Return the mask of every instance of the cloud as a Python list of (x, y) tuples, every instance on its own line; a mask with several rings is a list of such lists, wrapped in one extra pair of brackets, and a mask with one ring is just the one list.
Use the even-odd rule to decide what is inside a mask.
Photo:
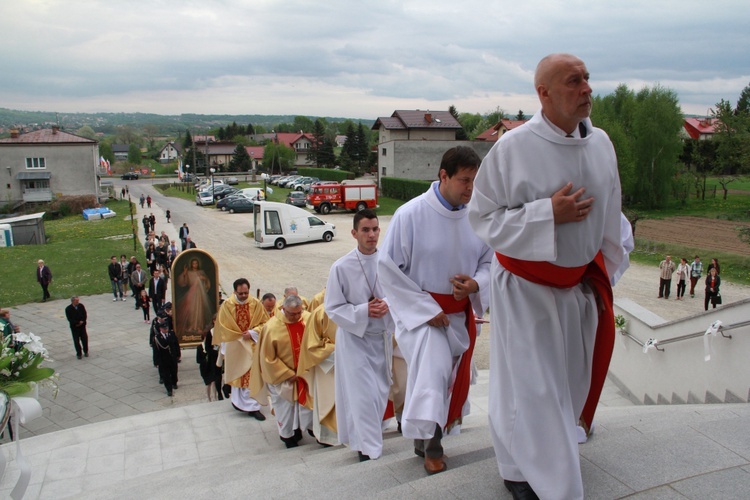
[(0, 107), (70, 111), (137, 111), (161, 113), (261, 113), (364, 117), (388, 116), (396, 107), (443, 109), (454, 103), (461, 111), (484, 112), (498, 107), (530, 113), (538, 107), (532, 85), (535, 62), (550, 52), (573, 52), (587, 63), (596, 93), (607, 93), (623, 82), (636, 88), (659, 83), (678, 92), (683, 108), (706, 109), (722, 98), (734, 101), (748, 82), (750, 34), (746, 27), (750, 4), (738, 0), (715, 2), (634, 0), (625, 4), (572, 0), (567, 2), (531, 1), (522, 3), (436, 0), (328, 1), (221, 0), (209, 3), (186, 0), (81, 1), (31, 0), (6, 3), (0, 25), (5, 38), (1, 46)]

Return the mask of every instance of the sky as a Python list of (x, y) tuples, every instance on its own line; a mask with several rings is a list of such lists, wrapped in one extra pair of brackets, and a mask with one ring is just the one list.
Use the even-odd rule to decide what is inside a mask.
[(750, 79), (750, 3), (746, 0), (519, 1), (493, 0), (216, 0), (199, 2), (190, 0), (16, 0), (1, 2), (0, 13), (0, 107), (29, 111), (303, 115), (371, 119), (392, 114), (395, 109), (447, 110), (452, 104), (461, 112), (485, 114), (500, 109), (513, 116), (519, 109), (529, 116), (540, 108), (533, 87), (533, 72), (539, 60), (551, 52), (569, 52), (586, 62), (594, 94), (608, 95), (621, 83), (635, 90), (656, 85), (676, 91), (684, 113), (704, 115), (722, 98), (734, 104)]

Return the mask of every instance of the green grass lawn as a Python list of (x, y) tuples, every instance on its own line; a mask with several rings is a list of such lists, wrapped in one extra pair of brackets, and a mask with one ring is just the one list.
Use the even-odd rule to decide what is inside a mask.
[(36, 280), (37, 259), (43, 259), (52, 271), (53, 280), (49, 288), (52, 299), (68, 298), (73, 295), (89, 295), (107, 292), (111, 290), (107, 269), (111, 255), (135, 255), (142, 262), (146, 261), (144, 251), (139, 240), (134, 251), (132, 223), (126, 217), (129, 212), (127, 201), (111, 201), (105, 205), (118, 214), (113, 218), (86, 222), (80, 214), (68, 216), (58, 220), (45, 221), (45, 231), (49, 242), (45, 245), (24, 245), (0, 249), (3, 264), (0, 268), (0, 307), (7, 307), (41, 300), (42, 291)]

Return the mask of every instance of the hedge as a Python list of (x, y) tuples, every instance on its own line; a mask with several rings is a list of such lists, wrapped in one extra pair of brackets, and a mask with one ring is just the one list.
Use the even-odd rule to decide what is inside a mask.
[(386, 177), (380, 178), (381, 186), (381, 195), (387, 197), (401, 200), (408, 201), (420, 195), (426, 191), (432, 183), (431, 181), (416, 180)]
[(355, 178), (355, 173), (343, 170), (339, 170), (324, 168), (311, 168), (305, 167), (297, 169), (299, 175), (311, 177), (317, 177), (321, 180), (327, 180), (341, 182), (341, 181)]

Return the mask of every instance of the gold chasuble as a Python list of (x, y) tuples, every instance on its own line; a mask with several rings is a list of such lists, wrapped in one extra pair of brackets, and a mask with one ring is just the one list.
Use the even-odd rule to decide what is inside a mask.
[[(253, 356), (253, 365), (261, 369), (252, 370), (250, 376), (250, 393), (253, 398), (264, 389), (264, 383), (272, 385), (278, 385), (295, 376), (298, 358), (301, 351), (301, 342), (305, 325), (311, 314), (303, 310), (300, 321), (291, 324), (282, 310), (273, 316), (264, 326), (259, 339), (258, 346)], [(307, 395), (307, 385), (302, 379), (300, 384), (294, 383), (294, 399), (303, 405)], [(265, 401), (256, 398), (262, 405)]]
[(316, 310), (318, 306), (322, 305), (324, 303), (325, 295), (325, 287), (322, 291), (313, 296), (306, 308), (311, 314)]
[(335, 408), (335, 382), (332, 368), (325, 371), (318, 366), (335, 350), (335, 340), (337, 325), (331, 321), (325, 311), (324, 307), (320, 304), (312, 313), (307, 323), (302, 341), (302, 348), (297, 369), (298, 376), (304, 378), (312, 389), (305, 406), (313, 410), (313, 404), (317, 404), (320, 424), (330, 429), (336, 434), (337, 426)]
[(213, 344), (218, 345), (223, 342), (225, 343), (225, 380), (229, 385), (240, 388), (248, 388), (250, 384), (250, 371), (253, 364), (253, 353), (256, 348), (256, 344), (252, 339), (246, 340), (242, 337), (243, 333), (249, 330), (259, 331), (269, 318), (261, 303), (251, 296), (243, 305), (237, 301), (236, 296), (233, 294), (221, 305), (214, 328)]

